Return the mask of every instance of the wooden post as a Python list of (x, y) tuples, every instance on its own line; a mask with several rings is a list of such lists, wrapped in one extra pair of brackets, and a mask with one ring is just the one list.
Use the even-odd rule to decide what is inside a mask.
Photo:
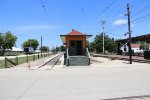
[(28, 68), (29, 70), (31, 66), (30, 65), (30, 61), (28, 64)]
[(33, 61), (35, 61), (35, 55), (33, 55)]
[(43, 58), (43, 54), (41, 54), (41, 58)]
[(38, 60), (39, 58), (39, 53), (38, 55)]
[(26, 60), (27, 64), (29, 59), (28, 58), (28, 54), (27, 56), (27, 62)]
[(41, 59), (42, 57), (42, 35), (41, 37)]
[(7, 68), (7, 58), (5, 56), (5, 68)]
[(18, 65), (18, 57), (16, 57), (16, 65)]

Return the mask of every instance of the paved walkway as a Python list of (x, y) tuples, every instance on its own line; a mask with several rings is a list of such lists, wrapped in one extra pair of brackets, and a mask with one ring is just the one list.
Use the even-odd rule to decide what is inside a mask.
[[(17, 67), (6, 69), (1, 69), (0, 72), (0, 100), (98, 100), (116, 98), (129, 97), (140, 96), (149, 95), (150, 93), (150, 65), (146, 64), (138, 65), (131, 65), (125, 66), (117, 65), (113, 67), (109, 66), (105, 67), (106, 66), (96, 67), (89, 66), (85, 67), (81, 66), (75, 67), (77, 66), (67, 67), (63, 68), (63, 67), (58, 68), (58, 67), (51, 70), (40, 69), (30, 70), (24, 67)], [(149, 100), (148, 96), (144, 98), (144, 99), (143, 100)], [(142, 99), (134, 99), (136, 100), (140, 100)]]

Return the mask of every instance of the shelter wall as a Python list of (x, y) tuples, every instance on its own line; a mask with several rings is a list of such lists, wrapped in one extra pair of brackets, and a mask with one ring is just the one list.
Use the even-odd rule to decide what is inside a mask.
[(82, 48), (86, 48), (86, 36), (67, 36), (66, 41), (66, 48), (70, 48), (70, 43), (69, 45), (70, 41), (71, 40), (78, 40), (82, 41)]

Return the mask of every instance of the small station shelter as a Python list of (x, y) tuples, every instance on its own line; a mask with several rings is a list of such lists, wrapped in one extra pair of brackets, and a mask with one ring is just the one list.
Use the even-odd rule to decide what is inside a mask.
[[(65, 46), (66, 44), (66, 54), (67, 58), (69, 55), (69, 57), (68, 59), (70, 60), (69, 58), (74, 57), (78, 58), (85, 57), (86, 57), (87, 53), (87, 52), (90, 53), (87, 51), (86, 44), (86, 40), (93, 35), (87, 35), (80, 32), (76, 30), (72, 29), (73, 30), (69, 33), (65, 35), (60, 35), (62, 41)], [(78, 62), (77, 59), (76, 62)]]
[(66, 44), (66, 49), (67, 47), (69, 51), (69, 55), (77, 56), (78, 55), (83, 55), (84, 51), (86, 48), (86, 40), (93, 35), (86, 35), (73, 29), (72, 30), (72, 31), (66, 35), (60, 35), (62, 41), (65, 46)]

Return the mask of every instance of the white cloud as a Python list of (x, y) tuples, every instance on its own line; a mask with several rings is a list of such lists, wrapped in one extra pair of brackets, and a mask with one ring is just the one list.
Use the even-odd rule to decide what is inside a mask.
[(134, 27), (134, 24), (131, 24), (131, 27)]
[(60, 28), (60, 26), (56, 26), (42, 25), (29, 25), (27, 26), (19, 26), (18, 29), (23, 30), (35, 30), (38, 29), (36, 30), (43, 29), (49, 29)]
[(37, 31), (35, 32), (40, 31), (42, 31), (53, 30), (51, 29), (55, 30), (60, 28), (63, 26), (57, 26), (43, 25), (18, 25), (14, 26), (8, 25), (6, 25), (2, 27), (2, 29), (7, 31), (8, 30), (16, 32), (24, 33), (29, 32), (33, 32)]
[(117, 15), (120, 17), (125, 16), (122, 14)]
[(103, 14), (99, 16), (99, 18), (102, 17), (104, 17), (104, 14)]
[(114, 25), (120, 26), (121, 25), (127, 24), (127, 20), (125, 19), (118, 19), (114, 21), (113, 24)]

